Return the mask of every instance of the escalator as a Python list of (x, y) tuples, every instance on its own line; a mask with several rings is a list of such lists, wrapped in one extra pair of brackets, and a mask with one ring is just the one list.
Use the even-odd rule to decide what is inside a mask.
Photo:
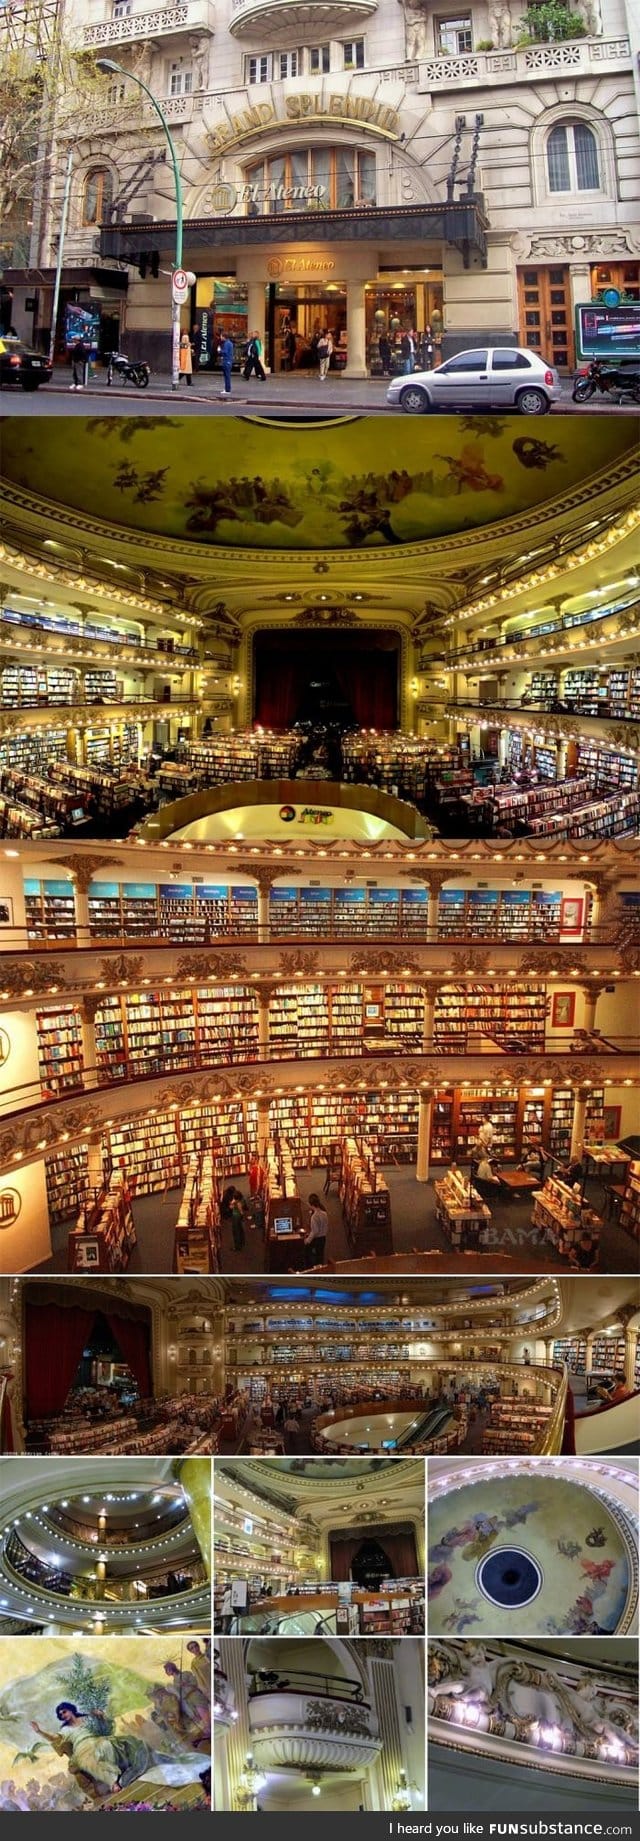
[(447, 1407), (436, 1407), (428, 1410), (418, 1415), (417, 1419), (399, 1436), (396, 1445), (397, 1453), (407, 1446), (420, 1446), (443, 1434), (451, 1419), (451, 1409)]

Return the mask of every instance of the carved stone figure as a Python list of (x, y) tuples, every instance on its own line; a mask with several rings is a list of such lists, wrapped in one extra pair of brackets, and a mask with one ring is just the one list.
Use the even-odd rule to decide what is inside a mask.
[(582, 9), (587, 30), (589, 36), (601, 36), (603, 30), (602, 15), (599, 0), (583, 0)]
[(507, 0), (492, 0), (489, 9), (489, 23), (494, 46), (500, 49), (508, 48), (512, 41), (512, 24), (510, 7)]
[(432, 47), (428, 41), (429, 17), (426, 5), (411, 4), (404, 0), (405, 26), (405, 40), (406, 56), (409, 61), (416, 61), (429, 55)]

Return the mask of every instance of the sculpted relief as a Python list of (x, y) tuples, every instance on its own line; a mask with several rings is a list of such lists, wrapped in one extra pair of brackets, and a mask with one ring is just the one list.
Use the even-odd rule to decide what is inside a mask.
[(603, 1759), (620, 1768), (636, 1766), (638, 1754), (638, 1711), (630, 1688), (607, 1682), (605, 1670), (581, 1675), (571, 1672), (558, 1661), (557, 1667), (540, 1666), (521, 1653), (508, 1655), (501, 1644), (485, 1645), (474, 1643), (432, 1642), (430, 1651), (429, 1670), (431, 1711), (434, 1718), (471, 1727), (521, 1743), (588, 1759)]

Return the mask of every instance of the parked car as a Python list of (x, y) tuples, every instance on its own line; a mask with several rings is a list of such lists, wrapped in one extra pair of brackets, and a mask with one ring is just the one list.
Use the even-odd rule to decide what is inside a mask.
[(0, 335), (0, 386), (7, 384), (19, 384), (24, 391), (35, 391), (41, 384), (50, 380), (52, 373), (52, 366), (47, 357), (24, 343), (22, 340), (11, 334)]
[(387, 404), (411, 414), (422, 414), (432, 410), (445, 411), (509, 408), (528, 415), (544, 414), (561, 396), (561, 384), (556, 370), (534, 351), (514, 347), (472, 348), (457, 354), (431, 370), (393, 378), (387, 390)]

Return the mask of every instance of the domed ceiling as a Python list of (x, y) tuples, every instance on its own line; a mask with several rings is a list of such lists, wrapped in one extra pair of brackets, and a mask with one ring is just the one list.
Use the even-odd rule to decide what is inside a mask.
[(470, 530), (521, 514), (559, 496), (611, 465), (635, 444), (634, 418), (562, 416), (544, 422), (486, 415), (414, 421), (396, 416), (384, 422), (358, 418), (342, 426), (269, 428), (232, 418), (221, 432), (206, 419), (171, 417), (92, 417), (77, 420), (65, 445), (62, 475), (58, 419), (4, 420), (2, 469), (14, 484), (94, 518), (162, 537), (257, 550), (369, 549), (427, 540)]
[(557, 1476), (537, 1476), (528, 1471), (453, 1488), (431, 1504), (428, 1520), (428, 1572), (429, 1628), (431, 1635), (553, 1635), (596, 1636), (630, 1629), (637, 1597), (637, 1541), (625, 1511), (604, 1491)]

